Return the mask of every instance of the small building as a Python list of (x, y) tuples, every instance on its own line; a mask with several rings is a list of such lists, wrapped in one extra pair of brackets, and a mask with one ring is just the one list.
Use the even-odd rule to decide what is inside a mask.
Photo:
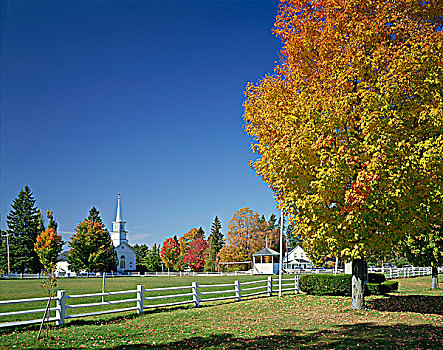
[(298, 245), (290, 251), (286, 257), (284, 257), (283, 262), (283, 267), (288, 271), (290, 271), (296, 269), (309, 269), (313, 267), (313, 265), (309, 258), (307, 253), (304, 251), (302, 247)]
[(129, 245), (127, 237), (127, 232), (125, 229), (125, 224), (127, 223), (122, 220), (120, 200), (120, 194), (118, 194), (118, 201), (117, 206), (116, 219), (113, 223), (113, 229), (110, 233), (112, 241), (114, 245), (117, 255), (118, 260), (118, 264), (117, 271), (121, 273), (132, 271), (136, 271), (136, 253), (134, 249)]
[[(279, 269), (279, 261), (275, 262), (275, 258), (276, 256), (278, 261), (280, 254), (272, 249), (266, 247), (253, 255), (253, 274), (274, 274), (278, 273)], [(264, 262), (264, 257), (270, 257), (271, 262)], [(256, 262), (257, 259), (260, 262)]]
[(74, 272), (69, 269), (68, 257), (69, 251), (63, 251), (59, 256), (59, 261), (57, 262), (55, 274), (57, 275), (55, 276), (67, 276), (68, 274), (70, 275)]

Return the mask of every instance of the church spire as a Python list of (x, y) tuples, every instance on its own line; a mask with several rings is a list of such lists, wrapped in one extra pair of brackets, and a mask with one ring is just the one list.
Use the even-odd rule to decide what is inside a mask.
[(119, 222), (123, 221), (121, 219), (121, 213), (120, 198), (120, 194), (118, 194), (118, 202), (117, 209), (116, 218), (115, 222)]
[(120, 198), (120, 194), (118, 194), (118, 202), (117, 207), (116, 218), (114, 222), (113, 223), (113, 229), (111, 233), (111, 238), (113, 241), (115, 247), (119, 246), (122, 242), (124, 242), (128, 243), (126, 233), (127, 235), (127, 231), (125, 229), (125, 223), (127, 222), (122, 221), (121, 208)]

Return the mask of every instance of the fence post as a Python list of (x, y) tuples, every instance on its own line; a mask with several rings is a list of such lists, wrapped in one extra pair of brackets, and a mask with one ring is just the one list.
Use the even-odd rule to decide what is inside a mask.
[(62, 325), (64, 324), (65, 314), (66, 291), (64, 290), (60, 290), (62, 291), (57, 291), (56, 311), (55, 310), (56, 318), (56, 325)]
[(297, 275), (295, 275), (295, 290), (296, 294), (299, 294), (299, 276)]
[(237, 299), (237, 301), (241, 301), (241, 295), (240, 284), (238, 280), (237, 280), (235, 281), (234, 282), (235, 292)]
[(198, 283), (196, 282), (192, 282), (192, 290), (194, 305), (195, 307), (199, 307), (199, 302), (198, 287)]
[(393, 278), (392, 273), (392, 268), (390, 268), (390, 278), (392, 279)]
[(40, 274), (38, 272), (37, 274), (37, 279), (41, 278), (40, 277)]
[(272, 295), (272, 291), (273, 293), (272, 288), (272, 276), (268, 276), (267, 287), (268, 296), (271, 297)]
[(137, 307), (137, 312), (138, 314), (142, 314), (143, 313), (144, 295), (144, 285), (137, 285), (137, 303), (136, 301)]

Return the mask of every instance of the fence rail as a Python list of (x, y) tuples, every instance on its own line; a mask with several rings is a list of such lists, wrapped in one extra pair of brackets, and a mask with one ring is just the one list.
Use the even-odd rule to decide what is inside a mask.
[[(270, 276), (266, 279), (244, 282), (236, 281), (230, 284), (214, 284), (200, 285), (193, 281), (191, 285), (183, 286), (145, 289), (143, 285), (138, 285), (136, 290), (116, 291), (112, 292), (72, 295), (67, 295), (65, 291), (58, 291), (56, 297), (51, 298), (51, 302), (55, 303), (55, 306), (50, 305), (49, 312), (55, 313), (55, 317), (49, 317), (48, 322), (54, 322), (58, 325), (62, 325), (68, 319), (122, 312), (135, 311), (141, 315), (144, 309), (167, 307), (189, 304), (193, 304), (197, 307), (203, 302), (217, 301), (233, 299), (239, 301), (244, 297), (249, 297), (260, 295), (272, 296), (273, 292), (279, 289), (275, 279)], [(371, 268), (367, 271), (384, 273), (387, 278), (404, 278), (427, 275), (431, 275), (431, 268), (403, 268), (375, 269)], [(33, 324), (41, 322), (45, 310), (38, 306), (32, 309), (12, 311), (0, 313), (0, 318), (32, 314), (41, 314), (41, 318), (0, 323), (0, 328), (7, 327)], [(299, 273), (292, 277), (282, 279), (282, 292), (294, 291), (299, 294)], [(13, 300), (0, 300), (0, 306), (48, 302), (48, 297)], [(91, 312), (75, 313), (75, 310), (99, 307), (114, 307), (122, 304), (132, 304), (132, 306)], [(69, 300), (103, 297), (102, 302), (76, 303)], [(104, 300), (105, 297), (113, 297), (132, 294), (131, 298), (115, 300)], [(162, 301), (166, 299), (173, 299), (168, 302), (164, 302), (160, 304), (152, 303), (154, 301)], [(439, 268), (439, 273), (443, 272), (443, 268)]]
[[(244, 297), (249, 297), (264, 294), (272, 296), (275, 286), (271, 275), (266, 279), (241, 283), (237, 281), (229, 284), (214, 284), (198, 285), (197, 281), (187, 286), (145, 289), (143, 285), (138, 285), (136, 290), (132, 290), (74, 295), (67, 295), (65, 290), (58, 291), (56, 296), (50, 299), (56, 305), (47, 309), (55, 314), (54, 318), (49, 316), (48, 322), (53, 322), (57, 325), (63, 325), (66, 319), (70, 319), (114, 313), (133, 311), (142, 314), (144, 309), (167, 307), (189, 304), (199, 307), (201, 302), (219, 301), (233, 299), (239, 301)], [(12, 311), (0, 313), (0, 318), (34, 313), (42, 316), (34, 319), (0, 323), (0, 328), (32, 324), (41, 322), (45, 309), (37, 308), (32, 310)], [(0, 306), (47, 302), (50, 298), (35, 298), (31, 299), (9, 300), (0, 301)], [(70, 301), (101, 297), (108, 297), (131, 294), (131, 298), (123, 299), (84, 303), (71, 303)], [(292, 281), (292, 284), (284, 284), (283, 291), (298, 291), (298, 284), (299, 276), (297, 275), (284, 281)], [(114, 308), (106, 310), (88, 311), (93, 308), (100, 307), (114, 307), (122, 304), (132, 304), (132, 306), (121, 308)], [(171, 301), (158, 304), (152, 303), (152, 301), (171, 299)], [(85, 308), (87, 312), (77, 312)], [(183, 294), (184, 290), (191, 290)], [(293, 288), (284, 288), (288, 286)]]

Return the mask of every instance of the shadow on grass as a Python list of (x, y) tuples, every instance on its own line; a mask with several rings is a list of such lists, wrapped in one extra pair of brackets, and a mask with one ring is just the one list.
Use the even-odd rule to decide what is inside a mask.
[(381, 299), (368, 300), (366, 303), (366, 308), (381, 311), (406, 312), (412, 312), (424, 314), (428, 314), (443, 315), (443, 297), (441, 296), (408, 295), (389, 295)]
[(306, 349), (352, 349), (356, 348), (363, 349), (443, 349), (443, 327), (435, 327), (431, 325), (418, 325), (414, 326), (402, 324), (388, 326), (369, 323), (337, 326), (333, 329), (301, 334), (297, 329), (287, 329), (281, 330), (279, 335), (263, 336), (252, 338), (240, 338), (227, 334), (210, 335), (206, 337), (198, 336), (164, 344), (146, 343), (113, 347), (115, 349), (126, 349), (130, 350), (137, 349), (203, 349), (207, 348), (220, 349), (291, 349), (295, 348)]

